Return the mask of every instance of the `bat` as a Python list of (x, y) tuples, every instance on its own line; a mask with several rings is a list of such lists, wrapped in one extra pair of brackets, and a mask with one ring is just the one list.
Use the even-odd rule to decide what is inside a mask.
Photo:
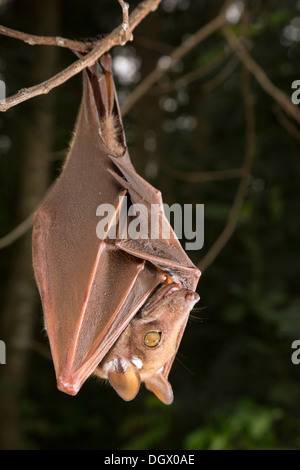
[[(173, 393), (168, 377), (192, 308), (199, 299), (196, 289), (200, 274), (181, 246), (164, 213), (161, 193), (135, 172), (128, 151), (112, 71), (111, 57), (107, 52), (92, 66), (84, 70), (82, 99), (69, 152), (60, 175), (48, 197), (35, 214), (32, 240), (33, 268), (42, 303), (46, 330), (48, 336), (59, 390), (71, 395), (76, 395), (86, 380), (92, 375), (108, 380), (120, 397), (129, 402), (136, 396), (142, 383), (164, 403), (169, 404), (173, 402)], [(120, 220), (122, 211), (132, 209), (137, 205), (142, 209), (141, 218), (148, 228), (147, 239), (125, 235)], [(107, 223), (107, 229), (99, 239), (97, 210), (105, 203), (114, 209)], [(169, 228), (169, 237), (165, 239), (160, 235), (165, 227)], [(156, 225), (150, 229), (152, 213), (155, 217)], [(132, 214), (127, 220), (134, 220)]]

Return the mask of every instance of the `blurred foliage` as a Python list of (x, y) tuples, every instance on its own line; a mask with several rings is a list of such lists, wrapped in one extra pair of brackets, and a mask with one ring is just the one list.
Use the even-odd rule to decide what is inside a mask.
[[(300, 210), (299, 187), (299, 144), (279, 123), (272, 109), (273, 101), (252, 78), (252, 91), (255, 97), (257, 144), (252, 180), (235, 233), (226, 247), (201, 278), (198, 289), (201, 299), (191, 317), (170, 377), (175, 395), (174, 405), (166, 407), (143, 388), (134, 402), (124, 403), (111, 389), (95, 379), (89, 379), (76, 398), (57, 392), (52, 362), (37, 352), (32, 352), (26, 392), (21, 400), (23, 448), (50, 449), (231, 449), (300, 448), (300, 369), (291, 363), (291, 343), (300, 337), (299, 257)], [(208, 94), (203, 93), (203, 85), (223, 69), (223, 63), (206, 76), (185, 86), (164, 92), (174, 80), (210, 62), (227, 47), (221, 34), (216, 33), (188, 54), (142, 98), (124, 119), (130, 153), (137, 170), (163, 192), (165, 203), (205, 203), (205, 247), (199, 252), (188, 252), (197, 265), (224, 228), (238, 183), (236, 179), (203, 183), (191, 183), (172, 176), (172, 169), (183, 172), (222, 170), (241, 167), (245, 142), (244, 108), (241, 92), (241, 65), (237, 66), (231, 76)], [(213, 18), (224, 3), (220, 0), (163, 0), (161, 8), (147, 18), (137, 29), (132, 44), (111, 51), (115, 59), (129, 57), (136, 70), (130, 79), (116, 73), (116, 81), (121, 102), (155, 66), (160, 57)], [(250, 24), (251, 54), (277, 86), (290, 96), (292, 82), (300, 77), (300, 5), (293, 0), (248, 1), (254, 16)], [(4, 235), (19, 223), (17, 209), (22, 151), (19, 137), (25, 120), (29, 119), (33, 99), (0, 116), (0, 235)], [(101, 32), (111, 31), (122, 20), (118, 3), (110, 0), (61, 0), (60, 36), (72, 38), (91, 37)], [(55, 152), (66, 149), (71, 136), (81, 96), (81, 77), (76, 77), (52, 92), (56, 105), (56, 131), (53, 153), (53, 179), (60, 171), (63, 162), (55, 157)], [(34, 65), (36, 49), (16, 40), (1, 37), (0, 72), (10, 94), (28, 85), (27, 70)], [(30, 0), (11, 0), (0, 11), (0, 22), (13, 28), (35, 33), (36, 28), (27, 12)], [(14, 253), (13, 245), (1, 253), (0, 265), (1, 305), (5, 303), (5, 293), (10, 263)], [(42, 314), (37, 294), (36, 309), (36, 341), (48, 349), (48, 343), (42, 328)], [(70, 51), (60, 50), (59, 70), (71, 63), (73, 57)], [(240, 32), (240, 24), (234, 24), (233, 31)]]
[(229, 416), (224, 413), (220, 413), (212, 419), (212, 424), (201, 428), (191, 433), (186, 437), (183, 448), (189, 450), (239, 450), (254, 450), (262, 449), (273, 450), (281, 448), (280, 443), (277, 439), (274, 427), (275, 423), (283, 419), (283, 413), (281, 409), (277, 408), (268, 408), (257, 405), (250, 400), (243, 400)]
[(257, 405), (250, 400), (243, 400), (236, 408), (232, 414), (228, 415), (221, 413), (212, 418), (212, 424), (201, 428), (189, 434), (186, 438), (184, 444), (184, 449), (191, 450), (227, 450), (238, 449), (242, 450), (265, 449), (275, 449), (278, 444), (274, 430), (274, 424), (283, 418), (283, 414), (281, 409), (271, 409), (262, 407)]

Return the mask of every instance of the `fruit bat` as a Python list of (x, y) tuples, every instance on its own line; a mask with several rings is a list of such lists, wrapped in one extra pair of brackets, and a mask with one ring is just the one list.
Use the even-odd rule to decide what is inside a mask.
[[(33, 267), (42, 302), (45, 322), (55, 369), (58, 389), (75, 396), (87, 378), (93, 374), (107, 380), (124, 400), (132, 400), (138, 392), (141, 382), (163, 402), (169, 405), (174, 399), (168, 375), (179, 346), (190, 312), (200, 296), (195, 292), (200, 273), (183, 250), (164, 213), (161, 193), (136, 173), (129, 157), (112, 71), (110, 54), (104, 54), (95, 64), (83, 71), (83, 95), (68, 156), (51, 193), (34, 215), (33, 240)], [(146, 238), (129, 236), (121, 225), (121, 211), (133, 209), (134, 205), (144, 209), (141, 213), (148, 230)], [(102, 235), (97, 232), (98, 206), (110, 204), (113, 210)], [(162, 230), (168, 227), (169, 237), (161, 237)], [(156, 223), (150, 230), (151, 210)]]

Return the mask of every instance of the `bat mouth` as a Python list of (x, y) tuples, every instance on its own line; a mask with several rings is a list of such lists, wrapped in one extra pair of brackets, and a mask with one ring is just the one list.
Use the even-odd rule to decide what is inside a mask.
[(182, 289), (182, 286), (179, 284), (174, 283), (161, 287), (159, 287), (155, 294), (153, 296), (152, 301), (151, 298), (143, 310), (143, 312), (152, 310), (155, 306), (161, 302), (161, 300), (172, 294), (177, 291)]
[(179, 284), (175, 284), (176, 283), (166, 286), (166, 290), (165, 291), (162, 295), (162, 297), (167, 297), (167, 296), (172, 294), (172, 293), (181, 289), (181, 285)]

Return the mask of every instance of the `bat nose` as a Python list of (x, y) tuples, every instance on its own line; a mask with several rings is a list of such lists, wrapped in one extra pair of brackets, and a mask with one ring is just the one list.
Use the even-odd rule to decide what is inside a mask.
[(187, 301), (192, 302), (197, 302), (200, 298), (200, 297), (196, 292), (190, 291), (185, 295), (186, 302)]

